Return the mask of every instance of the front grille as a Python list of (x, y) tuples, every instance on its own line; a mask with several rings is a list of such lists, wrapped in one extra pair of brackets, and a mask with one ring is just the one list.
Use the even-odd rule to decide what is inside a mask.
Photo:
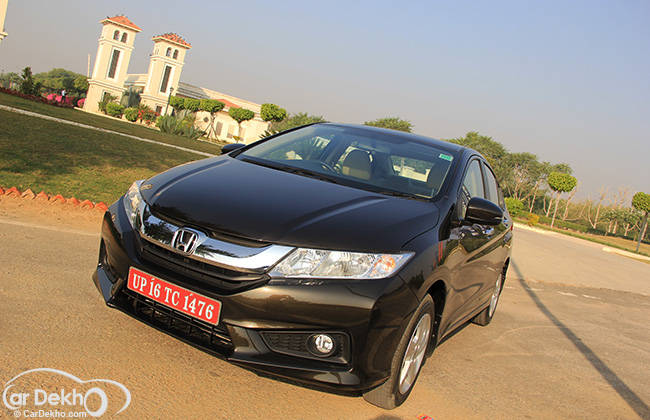
[(114, 302), (118, 307), (132, 316), (173, 336), (180, 338), (200, 347), (222, 354), (232, 350), (233, 345), (227, 329), (222, 325), (213, 325), (196, 319), (156, 302), (128, 289), (124, 288), (116, 297)]
[(335, 333), (325, 332), (334, 339), (337, 347), (335, 353), (327, 357), (321, 357), (313, 355), (308, 348), (308, 338), (317, 332), (276, 332), (264, 331), (261, 334), (265, 342), (270, 349), (276, 352), (296, 356), (312, 359), (337, 363), (348, 363), (349, 346), (347, 335), (342, 333)]
[(140, 250), (142, 258), (158, 266), (162, 267), (173, 272), (193, 279), (205, 285), (211, 286), (210, 289), (223, 294), (238, 292), (266, 283), (269, 279), (268, 275), (262, 274), (245, 273), (224, 268), (202, 262), (194, 259), (188, 258), (144, 239), (140, 239)]

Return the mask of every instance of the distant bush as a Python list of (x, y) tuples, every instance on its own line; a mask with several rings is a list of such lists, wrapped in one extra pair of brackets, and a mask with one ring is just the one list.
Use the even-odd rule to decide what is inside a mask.
[(177, 111), (184, 109), (184, 102), (185, 98), (177, 96), (171, 96), (169, 99), (169, 104)]
[(100, 111), (106, 114), (107, 112), (107, 105), (110, 103), (114, 102), (117, 98), (117, 97), (108, 93), (104, 94), (104, 95), (102, 100), (98, 102), (98, 107)]
[(516, 216), (520, 215), (524, 210), (524, 205), (522, 201), (518, 199), (512, 197), (509, 197), (505, 198), (506, 208), (507, 206), (508, 211), (513, 217)]
[(119, 118), (120, 117), (121, 117), (124, 111), (124, 107), (120, 104), (113, 102), (111, 102), (106, 104), (106, 113), (110, 116)]
[(535, 214), (529, 212), (527, 220), (527, 224), (530, 226), (536, 226), (539, 221), (539, 216)]
[(184, 109), (194, 112), (198, 111), (200, 107), (200, 99), (186, 98), (184, 100)]
[(39, 95), (35, 95), (25, 94), (19, 91), (12, 89), (0, 87), (0, 92), (19, 97), (25, 99), (33, 101), (47, 104), (65, 108), (71, 108), (74, 106), (70, 103), (66, 102), (58, 102), (55, 100), (49, 100), (45, 97)]
[(85, 98), (84, 98), (77, 100), (77, 105), (79, 108), (83, 108), (83, 107), (85, 103)]
[(205, 134), (205, 132), (196, 128), (194, 125), (194, 115), (188, 110), (184, 110), (174, 115), (167, 115), (159, 116), (156, 121), (156, 125), (160, 130), (161, 132), (183, 136), (195, 140)]
[(138, 119), (138, 109), (133, 107), (129, 107), (124, 110), (124, 114), (125, 118), (129, 121), (134, 122)]

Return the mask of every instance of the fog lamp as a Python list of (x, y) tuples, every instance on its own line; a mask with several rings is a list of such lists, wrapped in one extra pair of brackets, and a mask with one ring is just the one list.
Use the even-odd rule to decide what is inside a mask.
[(313, 354), (322, 357), (326, 357), (331, 355), (336, 351), (336, 346), (333, 338), (326, 334), (315, 334), (310, 337), (309, 342), (309, 348)]

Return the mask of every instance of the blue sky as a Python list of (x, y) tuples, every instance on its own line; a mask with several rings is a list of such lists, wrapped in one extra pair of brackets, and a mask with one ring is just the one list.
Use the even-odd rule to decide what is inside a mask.
[(292, 111), (322, 115), (331, 121), (358, 122), (394, 114), (412, 121), (416, 132), (438, 138), (458, 137), (476, 130), (503, 143), (509, 150), (534, 152), (543, 160), (570, 163), (581, 183), (580, 196), (595, 195), (602, 186), (650, 191), (650, 1), (554, 1), (354, 2), (261, 2), (165, 1), (10, 0), (5, 30), (10, 34), (0, 45), (0, 70), (17, 71), (28, 64), (37, 72), (60, 66), (85, 74), (88, 53), (94, 59), (100, 28), (98, 21), (107, 15), (124, 14), (144, 29), (137, 38), (129, 73), (146, 72), (153, 34), (176, 31), (194, 45), (187, 57), (181, 80), (260, 102), (274, 102)]

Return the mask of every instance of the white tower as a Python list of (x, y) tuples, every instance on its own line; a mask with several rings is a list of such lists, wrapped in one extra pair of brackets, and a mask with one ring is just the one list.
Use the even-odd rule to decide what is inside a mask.
[(191, 45), (180, 36), (174, 33), (168, 33), (159, 35), (153, 37), (154, 47), (151, 57), (147, 77), (147, 81), (141, 97), (142, 102), (149, 106), (153, 109), (160, 113), (165, 111), (169, 96), (174, 92), (178, 92), (178, 86), (185, 56)]
[(6, 13), (8, 5), (8, 0), (0, 0), (0, 41), (1, 41), (8, 35), (4, 29), (4, 24), (6, 16)]
[(124, 84), (130, 59), (134, 47), (135, 35), (142, 30), (126, 17), (122, 15), (108, 17), (100, 22), (103, 26), (93, 69), (89, 83), (89, 87), (86, 100), (83, 108), (94, 112), (98, 112), (98, 102), (102, 100), (106, 93), (110, 93), (120, 99), (124, 90)]

